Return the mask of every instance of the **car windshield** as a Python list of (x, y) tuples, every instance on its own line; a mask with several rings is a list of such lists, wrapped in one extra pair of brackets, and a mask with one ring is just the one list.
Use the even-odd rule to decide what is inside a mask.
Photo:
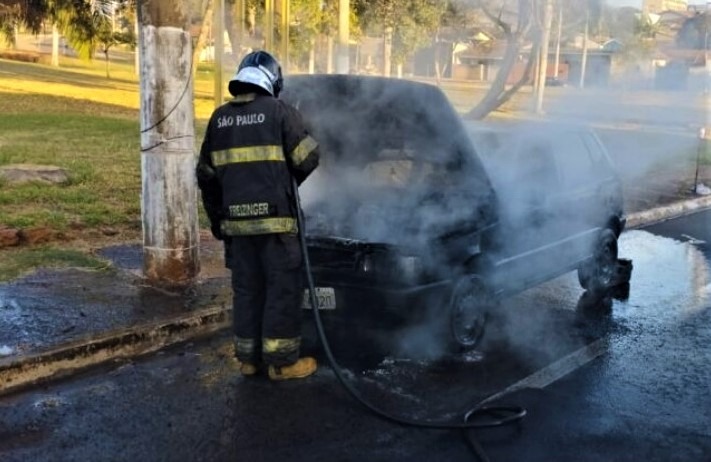
[(491, 186), (457, 114), (438, 88), (416, 83), (384, 79), (343, 76), (308, 76), (290, 79), (284, 98), (300, 110), (311, 132), (320, 145), (321, 163), (315, 173), (301, 188), (310, 235), (346, 237), (373, 242), (412, 243), (433, 238), (444, 229), (451, 229), (466, 220), (476, 220), (481, 204), (490, 199)]
[(443, 175), (445, 169), (440, 165), (418, 158), (415, 151), (411, 149), (383, 149), (378, 156), (381, 160), (368, 163), (363, 169), (364, 181), (374, 187), (410, 188), (436, 181), (437, 177)]

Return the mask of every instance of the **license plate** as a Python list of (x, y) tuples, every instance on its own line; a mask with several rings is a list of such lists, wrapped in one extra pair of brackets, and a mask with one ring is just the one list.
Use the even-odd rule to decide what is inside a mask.
[[(334, 310), (336, 307), (335, 288), (327, 287), (316, 287), (314, 293), (319, 310)], [(307, 309), (311, 309), (309, 290), (305, 289), (302, 304), (302, 308)]]

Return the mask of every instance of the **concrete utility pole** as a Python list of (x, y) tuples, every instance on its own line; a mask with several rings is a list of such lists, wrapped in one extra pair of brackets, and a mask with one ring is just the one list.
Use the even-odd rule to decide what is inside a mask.
[(541, 50), (539, 74), (538, 81), (539, 83), (536, 96), (535, 113), (543, 113), (543, 103), (548, 65), (548, 61), (549, 47), (551, 31), (553, 11), (553, 0), (547, 0), (544, 13), (544, 20), (543, 18), (544, 27), (541, 42)]
[(349, 32), (350, 18), (350, 0), (339, 0), (339, 19), (338, 42), (338, 55), (336, 67), (337, 73), (344, 74), (348, 74), (350, 71)]
[(144, 275), (150, 282), (162, 285), (184, 285), (190, 283), (199, 272), (197, 198), (197, 190), (194, 169), (194, 115), (192, 74), (191, 70), (192, 46), (189, 30), (189, 18), (181, 0), (144, 0), (139, 2), (140, 46), (140, 108), (142, 187), (142, 211), (144, 254)]

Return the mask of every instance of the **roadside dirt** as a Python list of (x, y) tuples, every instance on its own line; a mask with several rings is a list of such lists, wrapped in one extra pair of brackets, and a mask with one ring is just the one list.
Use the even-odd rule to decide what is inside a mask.
[(138, 242), (141, 238), (141, 231), (131, 227), (110, 227), (55, 230), (47, 227), (19, 228), (0, 228), (0, 251), (40, 245), (61, 245), (61, 247), (79, 250), (114, 245), (119, 243)]

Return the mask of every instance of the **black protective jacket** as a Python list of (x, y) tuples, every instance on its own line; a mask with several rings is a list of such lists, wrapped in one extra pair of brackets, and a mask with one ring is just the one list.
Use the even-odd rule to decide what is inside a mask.
[(254, 235), (297, 232), (296, 207), (292, 189), (292, 175), (300, 185), (317, 166), (319, 159), (318, 146), (314, 139), (309, 136), (299, 112), (294, 108), (271, 96), (252, 93), (239, 95), (214, 111), (207, 128), (196, 170), (199, 187), (202, 193), (203, 204), (211, 222), (213, 234), (217, 237)]

